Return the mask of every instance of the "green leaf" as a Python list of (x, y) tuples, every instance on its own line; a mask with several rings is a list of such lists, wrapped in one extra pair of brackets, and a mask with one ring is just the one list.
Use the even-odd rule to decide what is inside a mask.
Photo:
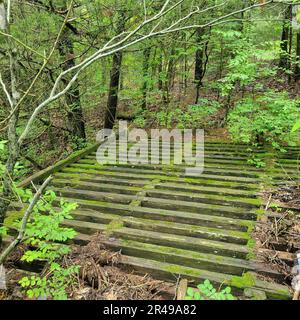
[(295, 124), (293, 127), (291, 132), (294, 133), (300, 129), (300, 118)]
[(230, 287), (226, 287), (224, 290), (224, 293), (230, 294), (231, 292), (231, 288)]
[(187, 291), (187, 295), (190, 297), (194, 297), (194, 289), (192, 288), (188, 288)]
[(194, 297), (195, 300), (201, 300), (201, 294), (199, 292), (195, 292)]

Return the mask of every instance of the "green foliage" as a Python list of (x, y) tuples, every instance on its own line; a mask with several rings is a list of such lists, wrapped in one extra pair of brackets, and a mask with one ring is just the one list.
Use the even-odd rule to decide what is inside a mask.
[(294, 125), (292, 129), (292, 133), (294, 133), (300, 129), (300, 120), (298, 120)]
[(8, 234), (8, 230), (7, 227), (3, 226), (1, 227), (0, 228), (0, 237), (6, 236)]
[(85, 140), (81, 138), (77, 137), (71, 137), (71, 146), (74, 152), (75, 151), (80, 150), (86, 148), (87, 146), (87, 144)]
[(212, 116), (217, 113), (221, 106), (216, 100), (203, 99), (199, 99), (199, 103), (196, 105), (190, 105), (185, 108), (177, 108), (171, 111), (161, 111), (154, 114), (155, 119), (158, 124), (165, 127), (170, 128), (176, 127), (180, 129), (189, 128), (191, 129), (196, 128), (202, 128), (205, 126), (213, 124)]
[(72, 284), (74, 274), (79, 273), (79, 266), (73, 266), (65, 268), (61, 267), (58, 263), (53, 262), (50, 266), (51, 277), (47, 276), (41, 277), (39, 276), (23, 277), (19, 282), (22, 288), (26, 290), (26, 293), (29, 299), (36, 298), (45, 298), (50, 297), (56, 300), (67, 300), (67, 296), (66, 291), (68, 287)]
[(230, 112), (228, 120), (229, 130), (232, 137), (236, 142), (251, 143), (256, 143), (258, 139), (271, 143), (274, 148), (281, 149), (284, 144), (294, 145), (297, 139), (297, 135), (291, 133), (296, 118), (299, 117), (299, 101), (297, 100), (290, 99), (286, 92), (278, 92), (270, 91), (262, 95), (255, 98), (246, 98), (238, 102), (233, 110)]
[(7, 150), (6, 147), (7, 141), (0, 141), (0, 182), (1, 180), (1, 179), (5, 171), (5, 167), (4, 163), (6, 154), (7, 154)]
[(277, 71), (276, 67), (270, 67), (269, 62), (275, 60), (278, 54), (278, 50), (272, 46), (273, 45), (269, 42), (260, 43), (259, 46), (255, 45), (246, 32), (244, 35), (237, 33), (236, 35), (233, 31), (229, 31), (235, 35), (236, 40), (231, 49), (232, 53), (232, 56), (228, 63), (228, 71), (226, 76), (219, 80), (219, 87), (223, 96), (227, 96), (230, 95), (237, 84), (242, 88), (252, 85), (253, 89), (260, 90), (263, 88), (263, 84), (257, 81), (262, 80), (267, 77), (271, 77), (276, 75)]
[(188, 288), (187, 293), (186, 300), (236, 300), (236, 299), (231, 293), (231, 289), (230, 287), (226, 287), (226, 288), (218, 292), (213, 286), (209, 280), (205, 280), (203, 284), (199, 284), (197, 287), (198, 290), (197, 290), (193, 288)]
[(146, 119), (144, 113), (137, 115), (133, 121), (134, 125), (140, 128), (144, 128), (146, 124)]
[[(30, 221), (27, 224), (25, 232), (25, 243), (29, 245), (33, 248), (26, 251), (21, 259), (29, 263), (38, 260), (47, 260), (50, 267), (49, 271), (46, 276), (41, 277), (37, 276), (29, 278), (22, 278), (19, 282), (26, 292), (28, 298), (47, 297), (54, 299), (67, 299), (66, 290), (72, 280), (72, 275), (78, 271), (78, 266), (66, 267), (61, 266), (59, 262), (62, 257), (70, 252), (70, 247), (62, 243), (75, 237), (76, 233), (73, 229), (60, 226), (67, 219), (72, 219), (71, 212), (77, 208), (77, 203), (68, 203), (61, 199), (59, 209), (54, 208), (53, 203), (58, 199), (52, 190), (46, 192), (42, 199), (38, 201), (32, 212)], [(17, 222), (15, 226), (20, 227), (20, 222)]]
[(258, 168), (264, 168), (266, 165), (266, 163), (261, 159), (257, 157), (254, 156), (250, 158), (250, 160), (249, 158), (247, 162), (251, 165), (252, 165)]

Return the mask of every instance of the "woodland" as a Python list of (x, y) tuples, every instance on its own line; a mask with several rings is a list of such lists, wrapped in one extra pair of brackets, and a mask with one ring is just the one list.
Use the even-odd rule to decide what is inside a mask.
[[(262, 172), (264, 185), (260, 187), (261, 210), (269, 217), (252, 229), (249, 243), (256, 241), (264, 252), (264, 262), (276, 283), (287, 287), (291, 298), (298, 300), (300, 291), (300, 268), (294, 260), (300, 249), (300, 205), (299, 174), (300, 136), (300, 1), (284, 0), (0, 0), (0, 300), (47, 299), (61, 300), (72, 299), (142, 300), (165, 299), (181, 294), (182, 286), (186, 286), (182, 299), (197, 300), (237, 300), (247, 298), (248, 291), (238, 292), (241, 286), (233, 281), (222, 287), (208, 275), (191, 285), (176, 279), (172, 281), (157, 279), (154, 273), (135, 274), (130, 268), (122, 268), (122, 250), (112, 251), (105, 248), (105, 232), (94, 233), (84, 247), (72, 244), (78, 234), (73, 225), (66, 222), (80, 206), (78, 202), (59, 196), (55, 171), (36, 182), (29, 178), (95, 145), (97, 133), (104, 128), (117, 130), (119, 120), (127, 121), (131, 127), (149, 130), (153, 128), (180, 129), (204, 129), (209, 148), (221, 153), (221, 148), (243, 148), (223, 162), (229, 167), (231, 159), (242, 166), (238, 153), (245, 157), (246, 177)], [(206, 201), (235, 202), (233, 194), (236, 190), (245, 195), (252, 188), (243, 191), (229, 182), (217, 186), (207, 180), (211, 186), (202, 186), (204, 194), (216, 194)], [(274, 172), (270, 154), (287, 161), (275, 167), (276, 174), (283, 176), (281, 183), (270, 190), (266, 182)], [(110, 231), (119, 231), (125, 222), (104, 217)], [(116, 199), (135, 190), (138, 186), (131, 185), (117, 195)], [(211, 188), (229, 188), (227, 197)], [(101, 193), (112, 193), (119, 181), (115, 181), (111, 190), (97, 190)], [(241, 267), (236, 260), (234, 272), (238, 273)], [(233, 238), (238, 236), (233, 231), (226, 236)], [(201, 232), (212, 232), (207, 225)], [(243, 281), (252, 283), (247, 276), (243, 276)], [(254, 290), (254, 298), (262, 297)], [(111, 200), (116, 204), (124, 200)], [(75, 199), (84, 199), (83, 194)], [(207, 268), (207, 263), (198, 269)], [(252, 204), (250, 195), (247, 203)]]

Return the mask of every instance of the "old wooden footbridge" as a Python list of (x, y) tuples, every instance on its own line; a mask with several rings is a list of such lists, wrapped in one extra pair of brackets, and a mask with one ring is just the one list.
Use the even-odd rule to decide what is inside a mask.
[(290, 147), (284, 156), (275, 156), (262, 147), (258, 147), (250, 152), (268, 162), (265, 169), (258, 169), (248, 164), (249, 146), (217, 142), (207, 142), (205, 149), (205, 172), (199, 177), (186, 177), (183, 166), (141, 165), (110, 165), (102, 166), (97, 163), (95, 155), (97, 146), (93, 146), (73, 154), (68, 158), (36, 174), (22, 183), (26, 185), (31, 181), (39, 181), (52, 173), (54, 177), (51, 188), (64, 198), (80, 205), (73, 215), (74, 219), (66, 223), (78, 231), (77, 242), (86, 244), (90, 235), (100, 231), (110, 231), (105, 243), (111, 250), (122, 250), (123, 257), (122, 263), (133, 269), (151, 274), (155, 278), (175, 281), (180, 277), (194, 280), (196, 285), (206, 279), (218, 285), (226, 283), (239, 293), (253, 298), (262, 297), (268, 299), (285, 299), (289, 297), (288, 288), (273, 281), (279, 274), (257, 261), (254, 250), (255, 242), (251, 236), (255, 223), (264, 213), (264, 206), (259, 194), (261, 185), (279, 183), (286, 180), (297, 178), (299, 149)]

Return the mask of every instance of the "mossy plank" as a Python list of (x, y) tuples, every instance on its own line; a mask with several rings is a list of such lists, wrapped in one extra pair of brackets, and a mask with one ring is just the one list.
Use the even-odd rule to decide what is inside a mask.
[(66, 200), (73, 202), (77, 202), (81, 208), (85, 208), (91, 210), (103, 213), (111, 213), (119, 215), (126, 215), (148, 219), (153, 219), (163, 221), (175, 222), (209, 227), (221, 229), (225, 228), (228, 230), (233, 230), (245, 232), (250, 229), (252, 229), (254, 225), (253, 221), (237, 219), (232, 219), (224, 217), (219, 217), (217, 216), (191, 213), (180, 211), (167, 210), (143, 207), (133, 207), (135, 208), (120, 204), (115, 204), (97, 201), (92, 201), (81, 199), (66, 198)]
[[(140, 174), (155, 174), (153, 175), (169, 174), (177, 176), (186, 176), (185, 171), (186, 166), (174, 166), (170, 165), (166, 166), (140, 165), (130, 165), (124, 165), (112, 166), (106, 165), (105, 169), (110, 171), (125, 172), (136, 172)], [(209, 175), (211, 174), (216, 175), (218, 174), (220, 177), (224, 177), (228, 179), (234, 179), (234, 178), (238, 181), (249, 181), (256, 182), (259, 177), (259, 173), (252, 173), (248, 170), (244, 171), (239, 170), (219, 169), (214, 167), (210, 168), (206, 166), (204, 168), (204, 172), (201, 176), (206, 174)], [(70, 165), (71, 167), (75, 167), (79, 168), (96, 170), (103, 169), (103, 167), (97, 163), (91, 164), (82, 163), (78, 162)]]
[(93, 191), (86, 190), (76, 189), (70, 187), (60, 188), (55, 187), (51, 187), (51, 190), (55, 191), (57, 194), (63, 197), (69, 197), (90, 200), (96, 200), (109, 202), (116, 203), (128, 204), (135, 199), (136, 199), (136, 196), (120, 194), (116, 193), (109, 193)]
[[(70, 168), (81, 170), (86, 170), (92, 173), (102, 174), (103, 171), (110, 172), (116, 172), (128, 174), (147, 175), (154, 177), (161, 176), (165, 176), (188, 177), (183, 170), (180, 172), (171, 171), (171, 168), (169, 171), (151, 170), (143, 170), (138, 168), (125, 168), (121, 166), (107, 166), (104, 170), (101, 166), (75, 163), (70, 165)], [(258, 178), (253, 178), (233, 175), (229, 175), (232, 173), (225, 171), (227, 170), (221, 172), (225, 175), (216, 175), (217, 171), (213, 171), (210, 173), (204, 173), (198, 178), (207, 178), (211, 179), (237, 182), (252, 183), (258, 183)]]
[(74, 152), (69, 156), (67, 158), (60, 161), (55, 164), (44, 169), (36, 173), (22, 181), (18, 186), (21, 188), (26, 187), (32, 183), (30, 182), (38, 182), (44, 179), (54, 173), (60, 170), (68, 165), (77, 161), (88, 154), (90, 154), (99, 147), (99, 145), (103, 142), (100, 142), (81, 150)]
[(257, 184), (244, 182), (234, 181), (218, 180), (218, 177), (209, 175), (202, 175), (198, 178), (192, 177), (182, 177), (162, 175), (154, 175), (133, 173), (119, 172), (112, 172), (104, 170), (101, 171), (88, 169), (68, 167), (63, 169), (61, 173), (65, 175), (77, 175), (78, 177), (83, 175), (91, 177), (96, 176), (116, 179), (117, 178), (127, 179), (129, 181), (138, 179), (143, 182), (155, 179), (161, 180), (161, 182), (168, 181), (174, 181), (179, 182), (188, 183), (192, 185), (211, 185), (215, 187), (223, 187), (225, 186), (233, 189), (250, 190), (257, 190)]
[(237, 206), (248, 207), (252, 208), (255, 207), (259, 207), (262, 203), (260, 199), (252, 199), (240, 197), (227, 196), (211, 194), (197, 194), (194, 192), (189, 192), (164, 190), (160, 189), (161, 190), (151, 190), (147, 192), (147, 196), (155, 198), (159, 198), (170, 199), (195, 202), (200, 203), (207, 203), (218, 204), (226, 206), (232, 206), (230, 205)]
[(220, 216), (249, 220), (253, 220), (257, 218), (257, 214), (255, 210), (251, 210), (247, 208), (241, 207), (226, 206), (222, 205), (201, 203), (191, 202), (187, 201), (171, 200), (166, 199), (152, 198), (148, 197), (143, 200), (141, 205), (144, 207), (158, 208), (177, 211), (177, 210), (202, 214), (210, 214)]
[(221, 256), (205, 253), (196, 252), (187, 250), (150, 244), (127, 240), (109, 239), (103, 244), (108, 248), (115, 251), (121, 251), (124, 255), (142, 258), (146, 257), (151, 260), (159, 261), (177, 265), (199, 269), (205, 269), (218, 272), (237, 275), (241, 275), (247, 271), (254, 271), (255, 269), (251, 262), (246, 260)]
[(170, 193), (174, 191), (188, 191), (192, 192), (196, 194), (200, 193), (209, 194), (213, 194), (225, 196), (240, 197), (252, 198), (256, 198), (257, 196), (253, 190), (249, 191), (250, 190), (241, 190), (226, 188), (209, 186), (198, 185), (192, 185), (188, 183), (184, 183), (180, 182), (181, 183), (171, 182), (161, 182), (156, 185), (156, 189), (165, 189), (170, 190)]
[(123, 215), (117, 215), (88, 210), (75, 210), (72, 215), (78, 220), (98, 223), (107, 224), (114, 220), (122, 219), (124, 226), (129, 228), (143, 230), (153, 231), (157, 232), (175, 234), (192, 237), (215, 240), (230, 243), (242, 244), (246, 245), (249, 240), (249, 235), (245, 232), (222, 229), (202, 226), (192, 226), (181, 223), (146, 219)]
[[(226, 243), (218, 241), (205, 239), (195, 238), (185, 236), (161, 233), (150, 231), (134, 229), (124, 227), (119, 229), (110, 231), (113, 236), (128, 240), (140, 241), (142, 242), (156, 244), (178, 248), (191, 250), (199, 252), (204, 252), (233, 257), (245, 259), (249, 251), (247, 247), (242, 245)], [(94, 223), (83, 221), (69, 220), (65, 222), (65, 224), (72, 227), (76, 230), (83, 233), (90, 234), (100, 231), (106, 231), (106, 226), (98, 223)]]
[(108, 193), (116, 192), (122, 194), (134, 195), (141, 190), (141, 187), (123, 186), (118, 186), (111, 184), (104, 184), (92, 182), (72, 180), (72, 179), (66, 180), (68, 179), (54, 179), (51, 183), (51, 185), (58, 187), (62, 187), (69, 186), (73, 188), (78, 188), (82, 190), (98, 191), (103, 192), (110, 192)]
[[(213, 285), (218, 287), (223, 286), (223, 287), (231, 283), (232, 276), (227, 274), (187, 267), (183, 267), (176, 265), (160, 262), (152, 260), (139, 258), (128, 256), (124, 256), (122, 259), (122, 263), (129, 266), (142, 273), (148, 273), (153, 274), (156, 278), (164, 280), (172, 281), (176, 281), (177, 277), (185, 278), (192, 281), (196, 284), (202, 283), (204, 280), (209, 279)], [(267, 298), (288, 299), (289, 297), (286, 287), (274, 284), (272, 284), (263, 289), (266, 294)], [(234, 294), (241, 296), (243, 295), (243, 290), (249, 287), (245, 286), (246, 287), (235, 287), (233, 284), (232, 287)], [(258, 285), (257, 290), (262, 289)], [(267, 286), (268, 282), (264, 282)], [(254, 283), (254, 288), (256, 288)]]

